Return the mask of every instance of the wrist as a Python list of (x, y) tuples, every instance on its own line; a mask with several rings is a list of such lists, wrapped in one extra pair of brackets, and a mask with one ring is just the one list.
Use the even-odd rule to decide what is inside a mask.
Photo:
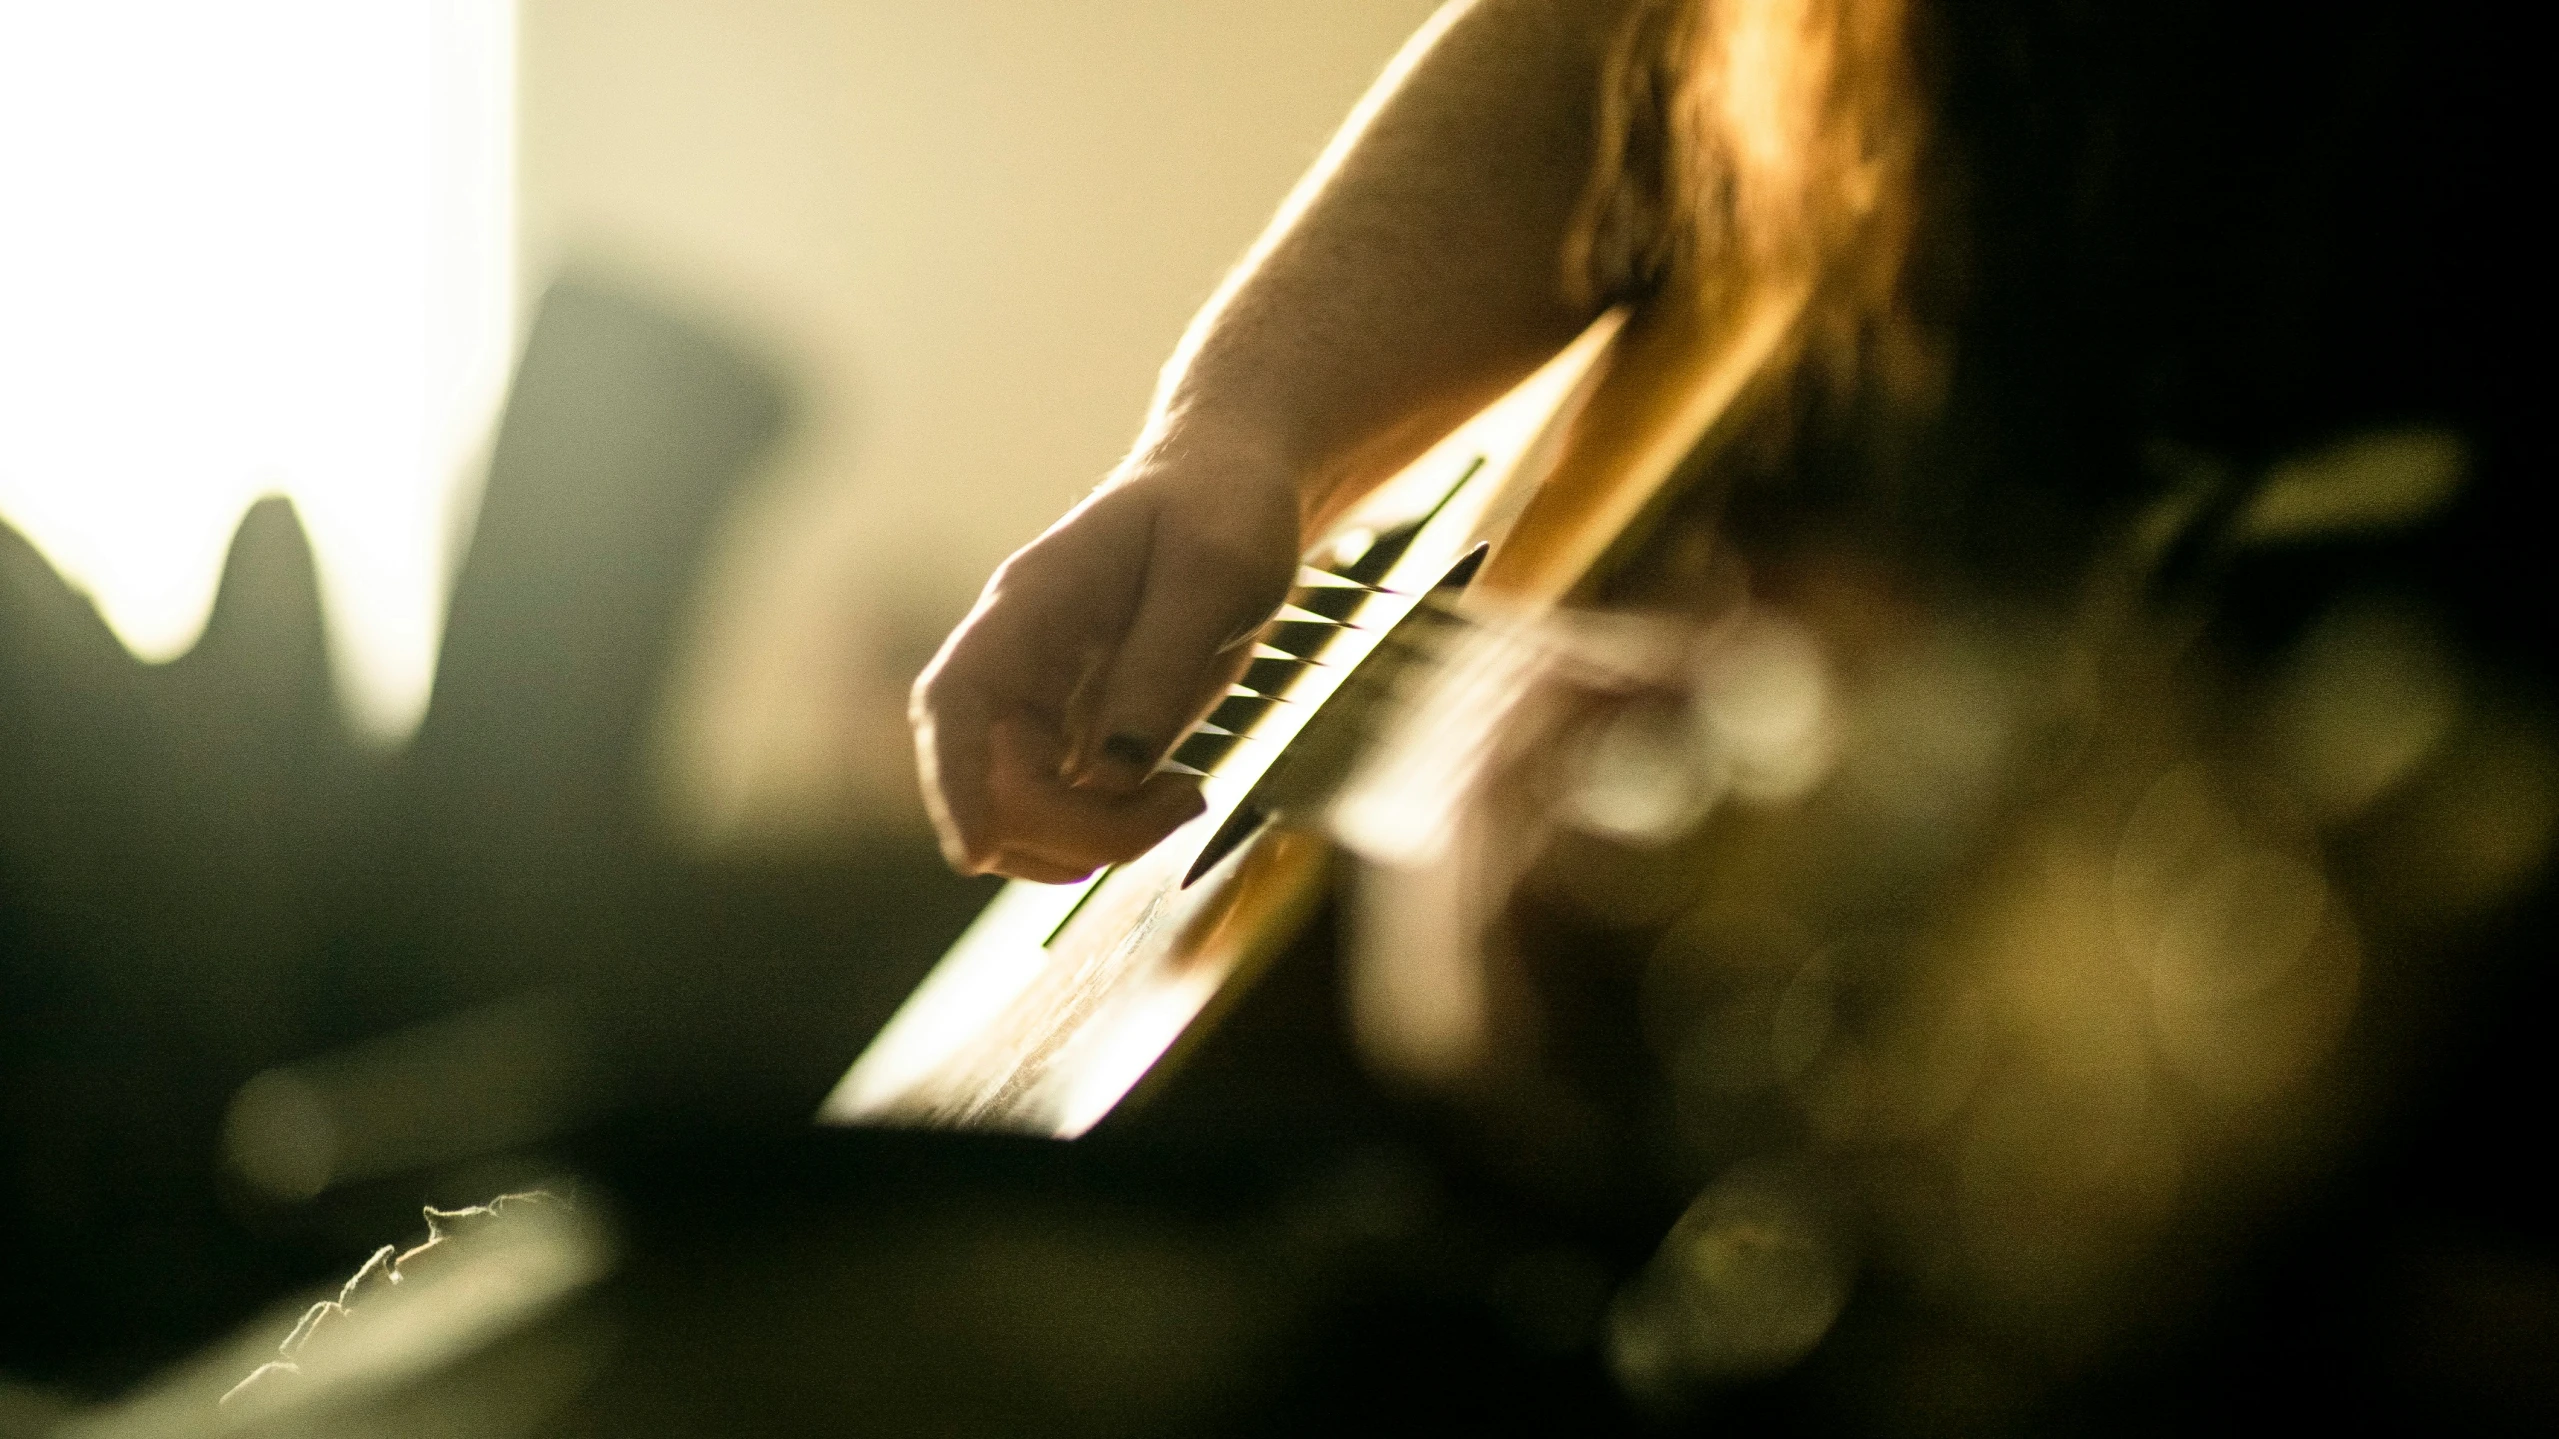
[(1195, 412), (1180, 412), (1156, 418), (1112, 475), (1113, 484), (1140, 483), (1193, 495), (1222, 507), (1265, 513), (1282, 506), (1294, 513), (1301, 543), (1311, 539), (1310, 526), (1322, 519), (1327, 488), (1319, 483), (1321, 467), (1304, 462), (1276, 426)]

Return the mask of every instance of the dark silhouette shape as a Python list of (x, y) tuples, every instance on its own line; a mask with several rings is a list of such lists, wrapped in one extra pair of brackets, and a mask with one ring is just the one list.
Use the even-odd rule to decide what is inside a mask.
[(663, 672), (709, 529), (789, 421), (784, 383), (742, 350), (607, 283), (572, 278), (546, 293), (511, 392), (468, 558), (459, 576), (428, 717), (404, 751), (373, 754), (350, 741), (335, 707), (309, 546), (288, 502), (261, 501), (239, 527), (203, 638), (171, 664), (139, 664), (28, 543), (0, 525), (0, 1296), (0, 1369), (102, 1392), (134, 1379), (343, 1261), (339, 1224), (370, 1228), (414, 1208), (416, 1181), (392, 1182), (295, 1215), (264, 1207), (222, 1175), (218, 1140), (229, 1096), (262, 1069), (537, 989), (580, 1024), (615, 1082), (574, 1112), (591, 1118), (618, 1101), (796, 1123), (975, 905), (976, 889), (945, 874), (929, 852), (892, 840), (796, 864), (705, 865), (669, 855), (651, 833), (639, 775)]

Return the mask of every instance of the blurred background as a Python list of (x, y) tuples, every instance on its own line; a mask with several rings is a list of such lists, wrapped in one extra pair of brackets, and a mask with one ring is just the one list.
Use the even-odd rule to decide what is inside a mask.
[[(2135, 1432), (2343, 1405), (2528, 1433), (2559, 1415), (2559, 1261), (2534, 1184), (2553, 776), (2543, 582), (2526, 516), (2549, 450), (2530, 385), (2539, 269), (2513, 211), (2511, 95), (2473, 26), (2368, 7), (2231, 28), (2207, 6), (1985, 6), (1943, 34), (1987, 233), (1957, 391), (2014, 438), (1956, 430), (1954, 468), (2031, 477), (1928, 524), (1770, 525), (1752, 592), (1769, 618), (1662, 690), (1670, 712), (1708, 714), (1740, 683), (1826, 695), (1824, 760), (1784, 784), (1732, 790), (1732, 753), (1644, 750), (1633, 791), (1705, 796), (1634, 816), (1541, 771), (1518, 788), (1548, 801), (1465, 927), (1513, 993), (1502, 1073), (1435, 1092), (1355, 1054), (1329, 915), (1157, 1103), (1073, 1146), (806, 1130), (805, 1116), (990, 891), (947, 874), (922, 828), (901, 716), (906, 684), (989, 570), (1115, 461), (1182, 326), (1430, 5), (1420, 0), (511, 0), (0, 5), (0, 1436), (91, 1433), (1273, 1433), (1458, 1419), (1493, 1432), (1752, 1425), (1774, 1432)], [(582, 1216), (474, 1251), (482, 1299), (416, 1281), (412, 1357), (373, 1355), (271, 1412), (217, 1421), (208, 1407), (381, 1245), (423, 1241), (419, 1211), (542, 1186)], [(2195, 1019), (2184, 984), (2089, 979), (2071, 966), (2076, 909), (2053, 835), (2113, 857), (2098, 908), (2149, 905), (2166, 865), (2228, 910), (2161, 921), (2199, 972), (2273, 945), (2314, 998), (2257, 1028)], [(1920, 1056), (1910, 1108), (1838, 1097), (1899, 1082), (1888, 1037), (1912, 1026), (1977, 1039)], [(2066, 690), (2067, 785), (2020, 716)], [(1427, 883), (1377, 870), (1359, 902), (1426, 912)], [(1547, 736), (1595, 766), (1628, 743), (1605, 726)], [(1876, 958), (1875, 929), (1939, 936), (1925, 963)]]

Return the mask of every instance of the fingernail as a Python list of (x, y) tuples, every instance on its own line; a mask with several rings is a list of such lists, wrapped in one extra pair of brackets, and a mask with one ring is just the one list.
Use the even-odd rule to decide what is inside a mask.
[(1120, 733), (1111, 735), (1102, 742), (1101, 749), (1103, 756), (1140, 770), (1152, 767), (1154, 747), (1143, 739), (1132, 734)]

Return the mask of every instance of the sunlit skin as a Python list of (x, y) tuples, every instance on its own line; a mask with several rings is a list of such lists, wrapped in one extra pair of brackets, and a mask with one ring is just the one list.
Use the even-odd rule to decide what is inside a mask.
[(1628, 6), (1623, 0), (1464, 0), (1442, 9), (1405, 49), (1177, 347), (1132, 453), (1087, 499), (1004, 563), (915, 685), (911, 711), (924, 794), (947, 859), (964, 871), (1063, 883), (1143, 852), (1203, 808), (1191, 781), (1152, 768), (1242, 668), (1252, 631), (1283, 599), (1300, 552), (1352, 503), (1569, 342), (1596, 314), (1565, 282), (1564, 239), (1590, 172), (1600, 73)]

